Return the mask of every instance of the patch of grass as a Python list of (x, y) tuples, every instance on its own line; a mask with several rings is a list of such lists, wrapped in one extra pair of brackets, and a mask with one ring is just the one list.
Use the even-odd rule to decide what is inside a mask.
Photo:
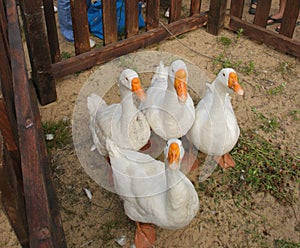
[(289, 241), (279, 240), (275, 240), (274, 243), (274, 248), (300, 248), (300, 243), (296, 243)]
[(236, 167), (226, 171), (218, 178), (218, 182), (212, 177), (201, 184), (203, 184), (200, 188), (207, 193), (217, 197), (219, 195), (230, 193), (238, 202), (243, 199), (248, 199), (252, 197), (253, 193), (262, 192), (268, 192), (282, 202), (292, 202), (294, 199), (293, 190), (290, 184), (291, 180), (299, 184), (300, 182), (300, 169), (299, 156), (293, 156), (281, 150), (250, 130), (249, 132), (242, 133), (236, 146), (231, 152), (232, 157), (236, 162)]
[(294, 120), (300, 120), (299, 114), (300, 116), (300, 110), (296, 109), (295, 109), (291, 111), (290, 110), (290, 115), (292, 115)]
[(69, 52), (63, 51), (62, 51), (61, 55), (62, 59), (67, 59), (71, 58), (71, 54)]
[(240, 39), (243, 34), (244, 31), (241, 27), (236, 33), (236, 38), (237, 40)]
[(269, 118), (264, 115), (263, 113), (257, 112), (258, 111), (254, 108), (251, 110), (256, 114), (257, 118), (261, 121), (261, 124), (259, 126), (263, 131), (268, 132), (274, 131), (274, 130), (279, 128), (280, 126), (279, 121), (277, 117), (273, 117)]
[(221, 43), (223, 45), (227, 47), (231, 45), (232, 44), (232, 40), (229, 38), (225, 36), (222, 36), (216, 40)]
[(286, 86), (286, 82), (281, 83), (279, 86), (277, 86), (274, 88), (268, 90), (268, 94), (272, 95), (276, 95), (280, 94), (284, 91)]
[(46, 138), (46, 143), (48, 150), (57, 149), (61, 148), (72, 142), (71, 129), (71, 125), (70, 120), (67, 120), (63, 119), (61, 120), (55, 121), (51, 121), (43, 122), (42, 125)]
[(249, 62), (245, 64), (246, 65), (242, 67), (242, 71), (246, 73), (248, 75), (253, 74), (255, 71), (255, 66), (253, 61), (252, 60), (250, 61)]

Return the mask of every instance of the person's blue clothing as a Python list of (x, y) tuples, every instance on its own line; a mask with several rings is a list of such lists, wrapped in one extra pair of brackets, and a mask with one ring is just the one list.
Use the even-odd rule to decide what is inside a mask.
[[(89, 28), (92, 33), (96, 36), (101, 39), (103, 39), (104, 34), (103, 33), (102, 10), (102, 2), (99, 0), (97, 2), (91, 3), (88, 9), (88, 18)], [(117, 19), (117, 25), (118, 33), (122, 33), (124, 31), (125, 25), (125, 0), (118, 0), (116, 1)], [(138, 7), (138, 12), (139, 10), (138, 16), (139, 28), (145, 27), (145, 23), (142, 14), (142, 3), (140, 0)]]
[[(72, 42), (74, 41), (74, 38), (72, 24), (71, 9), (70, 4), (70, 0), (58, 0), (58, 6), (57, 4), (58, 12), (58, 18), (60, 29), (61, 34), (65, 37), (67, 41)], [(91, 0), (86, 0), (86, 4), (87, 8), (90, 6), (91, 2)]]

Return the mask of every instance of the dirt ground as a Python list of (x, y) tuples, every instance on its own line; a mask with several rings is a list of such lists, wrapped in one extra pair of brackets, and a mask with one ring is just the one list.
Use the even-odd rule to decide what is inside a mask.
[[(244, 97), (234, 96), (232, 101), (238, 122), (241, 130), (254, 130), (270, 142), (284, 151), (299, 157), (300, 133), (299, 118), (297, 120), (291, 113), (296, 113), (299, 117), (300, 103), (300, 67), (299, 60), (287, 55), (282, 54), (263, 44), (259, 44), (242, 36), (238, 39), (237, 34), (225, 29), (217, 38), (207, 33), (205, 27), (183, 35), (178, 39), (166, 40), (141, 51), (149, 51), (174, 54), (190, 62), (206, 74), (209, 81), (213, 80), (220, 66), (215, 59), (222, 54), (232, 62), (241, 61), (243, 65), (251, 65), (252, 72), (238, 71), (238, 75), (245, 92)], [(216, 199), (199, 190), (200, 207), (197, 215), (191, 223), (185, 228), (177, 230), (168, 230), (157, 228), (157, 238), (156, 247), (282, 247), (276, 245), (276, 240), (285, 240), (300, 244), (300, 184), (292, 181), (289, 186), (294, 190), (295, 201), (290, 204), (283, 204), (267, 193), (262, 192), (254, 194), (250, 200), (246, 200), (239, 206), (232, 198)], [(73, 144), (69, 144), (52, 155), (54, 181), (57, 191), (68, 247), (121, 247), (117, 244), (116, 239), (126, 237), (125, 247), (129, 247), (133, 244), (135, 227), (134, 223), (128, 219), (124, 213), (122, 203), (118, 196), (99, 186), (84, 170), (77, 157)], [(90, 70), (69, 76), (57, 81), (58, 101), (40, 109), (43, 121), (55, 121), (63, 119), (72, 120), (75, 103), (80, 92), (85, 83), (103, 67), (97, 66)], [(2, 211), (0, 209), (0, 247), (20, 247)], [(279, 120), (279, 128), (271, 132), (265, 132), (258, 128), (260, 121), (254, 111), (270, 118), (275, 117)], [(119, 101), (119, 95), (114, 96), (116, 89), (109, 90), (112, 103)], [(62, 40), (62, 51), (72, 51), (72, 46)], [(201, 92), (193, 92), (193, 101), (198, 101), (201, 96)], [(270, 90), (280, 89), (284, 84), (284, 90), (278, 94), (270, 94)], [(89, 189), (93, 195), (90, 201), (83, 189)], [(295, 33), (295, 39), (299, 38), (300, 26)], [(225, 40), (231, 40), (231, 44), (224, 45)], [(191, 179), (196, 176), (191, 174)], [(220, 175), (211, 174), (215, 177)]]

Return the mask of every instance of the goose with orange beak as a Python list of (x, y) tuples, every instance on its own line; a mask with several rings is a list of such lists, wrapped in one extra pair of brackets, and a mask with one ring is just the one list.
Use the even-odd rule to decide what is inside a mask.
[(179, 229), (185, 227), (190, 223), (197, 213), (199, 208), (199, 200), (198, 195), (192, 183), (180, 170), (181, 162), (184, 155), (184, 149), (182, 143), (179, 139), (169, 139), (164, 149), (165, 162), (158, 161), (146, 154), (136, 151), (128, 150), (119, 148), (109, 138), (107, 141), (107, 148), (112, 167), (115, 191), (124, 200), (124, 209), (127, 216), (132, 220), (136, 222), (135, 246), (138, 248), (153, 247), (156, 239), (156, 226), (168, 229)]
[(101, 97), (94, 93), (88, 96), (87, 105), (90, 116), (90, 130), (92, 135), (94, 146), (98, 151), (99, 153), (107, 158), (106, 139), (109, 138), (115, 142), (120, 147), (128, 149), (137, 150), (141, 149), (148, 141), (150, 137), (150, 127), (145, 116), (135, 105), (133, 96), (137, 95), (140, 100), (144, 101), (146, 96), (142, 87), (138, 74), (134, 70), (126, 69), (122, 71), (119, 77), (118, 84), (121, 97), (121, 102), (115, 104), (107, 105)]
[(230, 68), (225, 68), (221, 70), (212, 84), (207, 84), (207, 90), (203, 99), (201, 99), (196, 108), (196, 116), (194, 124), (187, 134), (187, 138), (192, 142), (197, 149), (209, 155), (213, 155), (222, 168), (235, 167), (235, 162), (228, 153), (235, 145), (239, 137), (240, 131), (231, 102), (230, 94), (235, 93), (242, 96), (244, 92), (241, 86), (238, 82), (238, 78), (236, 72)]
[(171, 138), (179, 138), (185, 135), (192, 125), (195, 119), (195, 110), (193, 102), (188, 93), (188, 72), (186, 64), (181, 60), (174, 60), (168, 68), (161, 61), (151, 81), (151, 85), (147, 91), (147, 100), (141, 104), (140, 108), (145, 114), (149, 124), (153, 131), (164, 140), (167, 140)]

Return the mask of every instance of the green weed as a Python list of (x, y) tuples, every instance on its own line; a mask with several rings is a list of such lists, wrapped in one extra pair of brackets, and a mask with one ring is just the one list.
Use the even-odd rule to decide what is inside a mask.
[(269, 118), (262, 113), (258, 112), (257, 112), (256, 108), (252, 108), (252, 110), (256, 115), (257, 117), (261, 122), (259, 127), (264, 131), (269, 132), (273, 131), (278, 128), (280, 127), (279, 121), (277, 117), (273, 117)]
[(70, 120), (60, 120), (58, 121), (51, 121), (43, 122), (42, 125), (44, 132), (46, 136), (46, 143), (47, 147), (49, 150), (54, 149), (59, 149), (72, 142), (71, 131), (71, 127)]
[(278, 86), (277, 86), (274, 88), (268, 90), (268, 94), (272, 95), (276, 95), (281, 94), (284, 90), (286, 86), (286, 82), (283, 82), (283, 83)]
[(295, 109), (291, 111), (290, 110), (290, 115), (292, 115), (294, 120), (300, 120), (299, 114), (300, 116), (300, 110), (296, 109)]
[(236, 167), (224, 172), (217, 171), (219, 173), (223, 173), (217, 180), (212, 177), (203, 183), (200, 188), (208, 194), (215, 196), (230, 193), (234, 198), (238, 202), (244, 199), (248, 199), (252, 197), (253, 193), (260, 192), (267, 192), (282, 201), (292, 202), (294, 196), (291, 188), (289, 184), (291, 180), (300, 183), (300, 172), (299, 156), (297, 157), (285, 153), (258, 135), (249, 130), (248, 132), (242, 133), (236, 146), (231, 152), (231, 155), (236, 162)]
[(62, 51), (61, 55), (62, 59), (67, 59), (71, 58), (71, 54), (69, 52), (63, 51)]
[(274, 248), (298, 248), (300, 247), (300, 243), (296, 243), (289, 241), (279, 240), (275, 240), (274, 243)]
[(244, 31), (241, 27), (236, 33), (236, 38), (237, 40), (240, 39), (243, 34)]
[(227, 47), (231, 45), (232, 44), (232, 40), (229, 38), (225, 36), (222, 36), (216, 40), (222, 44)]

